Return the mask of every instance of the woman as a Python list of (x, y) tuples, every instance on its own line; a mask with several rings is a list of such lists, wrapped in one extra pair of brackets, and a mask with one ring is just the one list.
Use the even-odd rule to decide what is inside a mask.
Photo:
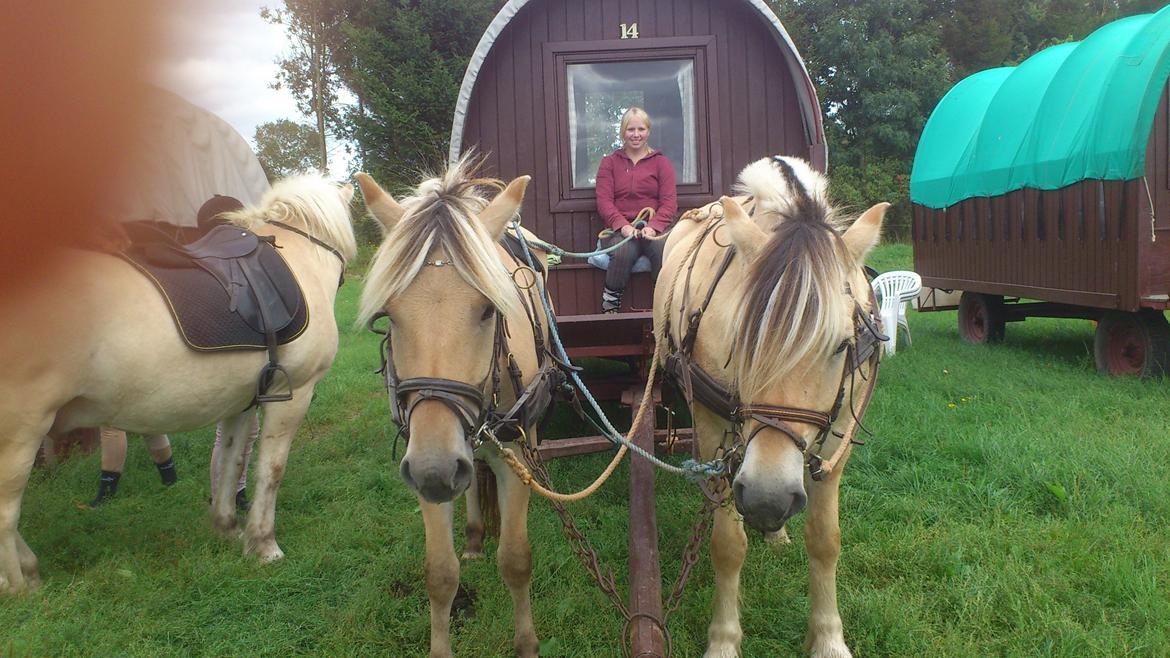
[[(665, 154), (648, 146), (651, 122), (646, 112), (638, 107), (631, 107), (623, 115), (620, 126), (622, 147), (601, 160), (596, 179), (596, 193), (598, 214), (613, 234), (602, 241), (603, 246), (610, 246), (629, 236), (636, 237), (611, 253), (601, 304), (603, 313), (615, 313), (620, 309), (622, 299), (634, 262), (644, 254), (651, 262), (651, 276), (656, 278), (661, 267), (664, 241), (654, 239), (665, 231), (673, 222), (677, 209), (676, 178), (673, 166)], [(632, 222), (644, 208), (653, 209), (653, 215), (642, 230), (635, 229)]]

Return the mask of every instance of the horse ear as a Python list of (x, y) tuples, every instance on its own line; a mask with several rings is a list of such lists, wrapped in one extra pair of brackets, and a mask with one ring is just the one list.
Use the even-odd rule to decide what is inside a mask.
[(347, 205), (352, 201), (354, 194), (354, 190), (353, 185), (347, 183), (340, 188), (340, 193), (343, 199), (343, 202)]
[(502, 238), (506, 229), (518, 210), (523, 200), (527, 185), (531, 179), (527, 174), (513, 179), (506, 187), (480, 214), (480, 219), (484, 224), (492, 238), (497, 241)]
[(372, 177), (365, 173), (359, 172), (354, 176), (358, 183), (369, 212), (382, 224), (384, 234), (389, 232), (404, 214), (404, 209), (394, 200), (392, 196), (381, 188)]
[(880, 202), (867, 210), (848, 228), (842, 236), (847, 248), (856, 261), (861, 262), (872, 248), (877, 244), (880, 238), (882, 222), (887, 211), (891, 204), (886, 202)]
[(725, 223), (730, 234), (730, 239), (737, 251), (745, 256), (747, 262), (751, 262), (758, 256), (763, 246), (768, 242), (768, 237), (762, 229), (756, 225), (734, 198), (724, 196), (719, 200), (724, 210)]

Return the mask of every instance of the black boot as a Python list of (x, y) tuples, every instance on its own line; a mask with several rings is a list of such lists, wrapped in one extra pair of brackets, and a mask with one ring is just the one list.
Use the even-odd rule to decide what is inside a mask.
[(102, 504), (108, 499), (113, 497), (116, 493), (121, 472), (107, 471), (103, 470), (99, 482), (99, 488), (96, 498), (88, 505), (92, 508), (95, 508)]
[(617, 313), (621, 307), (624, 290), (615, 290), (605, 287), (603, 290), (601, 306), (602, 313)]
[(249, 511), (251, 503), (247, 498), (244, 489), (240, 489), (237, 493), (235, 499), (236, 508), (238, 512), (245, 512)]
[(162, 483), (166, 486), (172, 486), (177, 480), (177, 473), (174, 462), (173, 457), (161, 463), (155, 463), (159, 472)]

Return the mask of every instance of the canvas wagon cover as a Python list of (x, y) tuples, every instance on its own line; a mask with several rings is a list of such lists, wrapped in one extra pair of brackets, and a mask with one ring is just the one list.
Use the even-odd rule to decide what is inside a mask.
[(116, 221), (155, 221), (180, 226), (195, 227), (198, 208), (214, 194), (233, 196), (248, 204), (257, 205), (269, 187), (264, 171), (247, 141), (228, 123), (209, 111), (193, 104), (175, 94), (157, 87), (151, 87), (146, 96), (145, 128), (136, 136), (135, 143), (126, 145), (131, 155), (107, 206)]
[(1102, 26), (1083, 41), (1058, 45), (1037, 53), (1018, 66), (985, 70), (960, 81), (939, 103), (924, 128), (915, 157), (910, 184), (911, 202), (940, 210), (968, 198), (995, 196), (1023, 188), (1058, 189), (1085, 179), (1128, 180), (1144, 175), (1147, 145), (1158, 100), (1170, 74), (1170, 5), (1155, 13), (1129, 17)]

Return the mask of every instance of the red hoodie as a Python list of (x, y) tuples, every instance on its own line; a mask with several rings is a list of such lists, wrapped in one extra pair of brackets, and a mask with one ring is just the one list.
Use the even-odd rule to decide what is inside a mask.
[(618, 231), (633, 220), (642, 208), (651, 207), (655, 209), (655, 215), (648, 225), (660, 234), (673, 223), (677, 210), (676, 177), (672, 164), (666, 156), (659, 151), (653, 151), (634, 164), (621, 148), (603, 158), (599, 166), (596, 181), (597, 211), (608, 228)]

